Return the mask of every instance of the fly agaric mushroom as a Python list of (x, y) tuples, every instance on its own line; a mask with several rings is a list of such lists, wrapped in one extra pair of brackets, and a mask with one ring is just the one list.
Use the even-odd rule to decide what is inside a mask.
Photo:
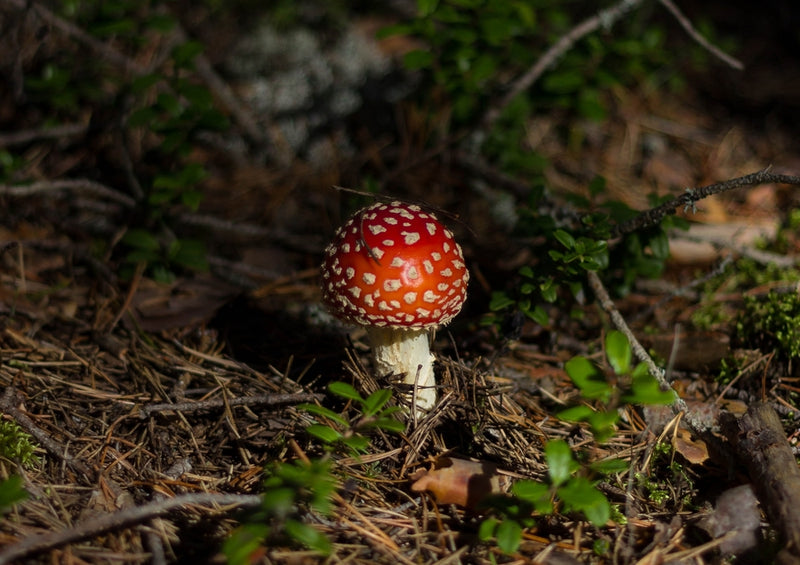
[(324, 302), (333, 315), (342, 320), (363, 326), (367, 330), (378, 376), (402, 373), (404, 383), (411, 386), (415, 416), (420, 417), (432, 409), (436, 401), (436, 393), (432, 354), (429, 347), (429, 331), (449, 323), (459, 312), (465, 300), (469, 276), (460, 247), (455, 241), (452, 233), (441, 224), (433, 214), (424, 211), (418, 206), (395, 201), (390, 203), (376, 203), (357, 212), (337, 231), (331, 244), (327, 247), (322, 268), (322, 293)]

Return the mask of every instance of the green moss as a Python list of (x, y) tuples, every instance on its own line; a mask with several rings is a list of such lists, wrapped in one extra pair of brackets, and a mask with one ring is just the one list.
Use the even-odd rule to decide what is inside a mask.
[(737, 320), (736, 325), (737, 336), (744, 346), (751, 346), (760, 348), (765, 351), (774, 350), (782, 357), (786, 359), (794, 359), (800, 357), (800, 296), (795, 292), (781, 293), (772, 291), (764, 297), (745, 297), (744, 310)]
[(39, 458), (34, 453), (36, 447), (32, 442), (32, 437), (21, 429), (15, 422), (9, 421), (0, 421), (0, 457), (17, 462), (29, 468), (39, 462)]

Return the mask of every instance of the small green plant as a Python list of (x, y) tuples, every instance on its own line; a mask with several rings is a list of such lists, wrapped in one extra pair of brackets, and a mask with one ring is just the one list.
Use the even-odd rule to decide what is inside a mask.
[[(605, 342), (605, 352), (612, 371), (605, 373), (584, 357), (578, 356), (567, 362), (565, 366), (567, 373), (579, 391), (585, 402), (563, 411), (558, 415), (561, 419), (588, 423), (597, 441), (603, 442), (613, 435), (615, 427), (620, 417), (618, 410), (619, 406), (635, 404), (646, 405), (671, 404), (675, 399), (675, 392), (670, 390), (662, 391), (656, 379), (648, 373), (647, 366), (642, 362), (633, 367), (631, 348), (625, 335), (617, 331), (611, 331), (607, 336)], [(590, 403), (597, 401), (600, 407), (593, 407)]]
[(0, 421), (0, 457), (16, 462), (26, 467), (31, 467), (39, 462), (39, 458), (35, 454), (36, 447), (32, 441), (32, 437), (21, 429), (16, 422), (5, 420)]
[(324, 555), (330, 552), (330, 541), (319, 530), (302, 521), (303, 514), (311, 510), (327, 517), (332, 511), (331, 496), (335, 491), (337, 482), (333, 475), (331, 462), (325, 458), (306, 462), (300, 461), (286, 462), (275, 465), (264, 481), (261, 507), (249, 516), (247, 522), (233, 531), (223, 544), (222, 551), (230, 565), (246, 565), (253, 562), (251, 558), (261, 549), (268, 538), (277, 538), (282, 535)]
[(622, 472), (628, 464), (618, 459), (584, 467), (576, 461), (568, 444), (562, 440), (555, 440), (545, 443), (545, 458), (548, 468), (548, 482), (521, 480), (513, 485), (510, 497), (499, 497), (490, 500), (491, 507), (503, 518), (492, 516), (482, 522), (479, 531), (480, 540), (487, 541), (494, 538), (499, 548), (507, 553), (515, 552), (521, 542), (523, 529), (535, 524), (534, 514), (546, 515), (555, 512), (554, 501), (558, 501), (563, 511), (582, 513), (591, 524), (601, 527), (611, 518), (612, 506), (605, 496), (597, 487), (597, 480), (592, 480), (587, 474)]
[[(553, 514), (556, 500), (565, 512), (581, 512), (595, 527), (605, 524), (612, 515), (613, 508), (605, 496), (597, 487), (597, 478), (627, 471), (628, 463), (618, 459), (583, 464), (577, 461), (567, 443), (562, 440), (553, 440), (545, 444), (545, 458), (548, 468), (548, 482), (523, 480), (513, 484), (511, 497), (492, 498), (490, 504), (493, 510), (503, 518), (491, 517), (482, 522), (479, 534), (482, 540), (495, 539), (499, 549), (511, 553), (519, 546), (524, 528), (533, 526), (535, 514)], [(565, 364), (567, 372), (586, 403), (563, 411), (558, 415), (562, 419), (588, 423), (597, 441), (602, 442), (610, 438), (619, 419), (618, 408), (625, 404), (669, 404), (675, 399), (673, 391), (661, 391), (656, 380), (648, 374), (644, 364), (632, 365), (632, 352), (627, 338), (621, 332), (611, 331), (605, 339), (606, 358), (612, 371), (610, 375), (605, 375), (584, 357), (575, 357)], [(589, 402), (599, 402), (600, 409), (591, 408)], [(579, 460), (587, 458), (582, 455)]]
[(307, 426), (306, 432), (309, 436), (322, 442), (328, 452), (325, 456), (307, 461), (284, 462), (274, 465), (264, 482), (263, 500), (260, 508), (255, 512), (225, 540), (222, 550), (230, 565), (245, 565), (252, 562), (252, 557), (262, 549), (267, 540), (284, 536), (287, 540), (307, 547), (327, 556), (331, 549), (330, 541), (319, 530), (301, 520), (307, 512), (316, 512), (327, 517), (332, 511), (331, 497), (339, 484), (334, 474), (335, 462), (330, 458), (337, 449), (344, 449), (348, 455), (356, 457), (366, 452), (370, 444), (369, 434), (374, 431), (401, 432), (405, 430), (405, 424), (391, 417), (402, 408), (388, 405), (392, 395), (391, 390), (379, 390), (364, 398), (349, 383), (333, 382), (328, 387), (332, 394), (351, 403), (358, 414), (353, 420), (328, 408), (314, 404), (301, 404), (296, 407), (318, 417), (322, 421)]
[(327, 387), (331, 393), (354, 404), (359, 415), (353, 420), (348, 419), (328, 408), (313, 404), (300, 404), (297, 409), (304, 410), (329, 422), (312, 424), (306, 428), (306, 432), (330, 447), (343, 446), (353, 455), (364, 453), (370, 445), (370, 439), (365, 434), (378, 430), (399, 433), (405, 430), (405, 424), (392, 416), (401, 410), (401, 407), (387, 405), (393, 395), (389, 389), (381, 389), (364, 398), (350, 384), (342, 382), (334, 382)]

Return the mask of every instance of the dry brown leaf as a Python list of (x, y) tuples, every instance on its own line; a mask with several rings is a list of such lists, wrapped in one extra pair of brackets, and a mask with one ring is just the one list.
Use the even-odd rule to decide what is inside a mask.
[(673, 440), (673, 448), (685, 458), (690, 464), (700, 465), (704, 464), (709, 458), (708, 449), (704, 441), (696, 440), (692, 439), (691, 434), (688, 430), (683, 429), (679, 429)]
[(411, 491), (420, 492), (426, 491), (432, 494), (438, 504), (454, 504), (473, 510), (490, 495), (503, 493), (508, 485), (507, 478), (499, 474), (496, 464), (484, 461), (474, 461), (458, 459), (447, 457), (440, 457), (434, 463), (430, 470), (420, 470), (413, 474), (410, 478), (415, 481), (411, 486)]

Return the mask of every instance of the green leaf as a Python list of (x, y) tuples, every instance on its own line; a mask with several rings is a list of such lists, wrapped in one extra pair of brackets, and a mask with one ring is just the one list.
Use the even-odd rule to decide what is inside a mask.
[(328, 426), (317, 424), (312, 424), (306, 427), (306, 432), (310, 435), (326, 443), (330, 444), (339, 440), (343, 437), (341, 433)]
[(364, 416), (369, 417), (377, 414), (392, 397), (392, 391), (388, 389), (380, 389), (371, 394), (364, 402), (363, 411)]
[(207, 251), (204, 243), (200, 241), (191, 239), (181, 239), (176, 241), (176, 249), (170, 253), (170, 257), (175, 264), (185, 268), (200, 272), (206, 272), (210, 269), (207, 259)]
[(618, 412), (614, 410), (603, 411), (601, 410), (593, 413), (587, 420), (591, 427), (596, 440), (601, 443), (610, 438), (614, 433), (614, 428), (620, 417)]
[(303, 410), (315, 415), (324, 417), (330, 419), (344, 427), (349, 425), (348, 421), (337, 413), (325, 407), (307, 403), (297, 405), (297, 409)]
[(347, 383), (338, 381), (329, 384), (328, 389), (331, 393), (343, 398), (355, 401), (362, 405), (366, 402), (364, 399), (356, 390), (353, 386)]
[(492, 311), (496, 311), (501, 310), (514, 305), (515, 301), (504, 292), (500, 291), (493, 291), (490, 298), (489, 309)]
[(618, 331), (615, 330), (608, 333), (605, 341), (607, 358), (615, 372), (619, 375), (626, 375), (630, 370), (630, 366), (632, 354), (630, 345), (626, 336)]
[(559, 94), (567, 94), (575, 92), (585, 84), (585, 79), (578, 72), (571, 70), (562, 70), (548, 75), (543, 79), (542, 84), (543, 89), (550, 93)]
[(17, 475), (13, 475), (6, 479), (0, 482), (0, 514), (5, 513), (13, 505), (23, 501), (29, 496), (23, 487), (24, 482), (21, 476)]
[(369, 447), (370, 443), (369, 439), (363, 436), (359, 435), (353, 435), (349, 437), (343, 437), (341, 440), (342, 443), (355, 452), (362, 453), (366, 452)]
[(427, 17), (434, 13), (439, 3), (439, 0), (417, 0), (417, 5), (418, 17), (423, 18)]
[(584, 405), (578, 405), (558, 412), (557, 417), (562, 420), (568, 421), (579, 422), (587, 421), (595, 412), (590, 406)]
[(633, 378), (630, 394), (623, 396), (622, 400), (627, 403), (647, 405), (668, 405), (675, 401), (676, 393), (672, 390), (662, 391), (657, 380), (648, 374)]
[(665, 230), (660, 230), (652, 236), (649, 241), (649, 245), (653, 255), (656, 259), (665, 260), (669, 258), (669, 240)]
[(591, 523), (596, 526), (602, 526), (610, 519), (611, 511), (611, 506), (607, 499), (596, 487), (592, 482), (582, 477), (575, 477), (562, 487), (558, 489), (558, 495), (568, 508), (582, 512)]
[(478, 532), (478, 538), (482, 541), (487, 541), (491, 540), (494, 536), (496, 528), (500, 521), (495, 518), (491, 517), (484, 520), (480, 524)]
[(161, 245), (157, 237), (148, 230), (137, 228), (127, 230), (122, 239), (122, 242), (134, 248), (147, 251), (160, 251)]
[(520, 524), (513, 520), (507, 519), (501, 522), (496, 528), (495, 533), (498, 547), (505, 553), (513, 553), (518, 549), (522, 538), (522, 528)]
[(565, 365), (565, 369), (568, 375), (584, 397), (588, 399), (600, 399), (607, 401), (613, 391), (612, 388), (602, 377), (595, 366), (587, 359), (581, 356), (576, 356), (569, 360)]
[(371, 426), (372, 427), (386, 431), (396, 433), (401, 433), (405, 431), (406, 427), (404, 423), (398, 420), (391, 418), (387, 418), (379, 418), (374, 421)]
[(433, 61), (433, 55), (428, 51), (416, 49), (405, 54), (403, 61), (405, 67), (410, 70), (418, 70), (430, 67)]
[(610, 475), (627, 471), (630, 467), (630, 463), (622, 459), (614, 458), (601, 461), (597, 461), (590, 464), (589, 467), (596, 472), (605, 475)]
[(269, 532), (269, 528), (266, 524), (253, 522), (242, 525), (233, 531), (225, 540), (222, 547), (222, 552), (225, 556), (228, 565), (250, 565), (253, 561), (253, 557), (257, 551), (261, 548), (265, 539)]
[(554, 237), (567, 249), (574, 249), (576, 241), (574, 237), (570, 233), (565, 231), (566, 230), (558, 229), (553, 232)]
[(324, 555), (329, 555), (331, 551), (332, 547), (330, 540), (323, 534), (312, 526), (293, 519), (290, 519), (285, 522), (284, 527), (288, 535), (303, 545)]
[(547, 442), (545, 446), (545, 455), (552, 484), (557, 487), (567, 481), (570, 477), (573, 471), (577, 468), (577, 464), (573, 459), (571, 450), (568, 444), (562, 440), (553, 440)]
[(203, 52), (204, 46), (201, 42), (195, 41), (189, 41), (177, 46), (173, 49), (172, 56), (175, 65), (180, 68), (189, 68), (193, 67), (194, 60), (196, 56)]
[(536, 511), (542, 514), (547, 514), (551, 513), (553, 509), (550, 488), (547, 484), (531, 480), (521, 480), (514, 483), (511, 490), (512, 494), (522, 500), (532, 504)]
[(290, 513), (295, 501), (295, 489), (288, 487), (281, 487), (279, 488), (272, 488), (265, 491), (262, 496), (262, 507), (267, 510), (272, 514), (278, 517), (284, 517)]

